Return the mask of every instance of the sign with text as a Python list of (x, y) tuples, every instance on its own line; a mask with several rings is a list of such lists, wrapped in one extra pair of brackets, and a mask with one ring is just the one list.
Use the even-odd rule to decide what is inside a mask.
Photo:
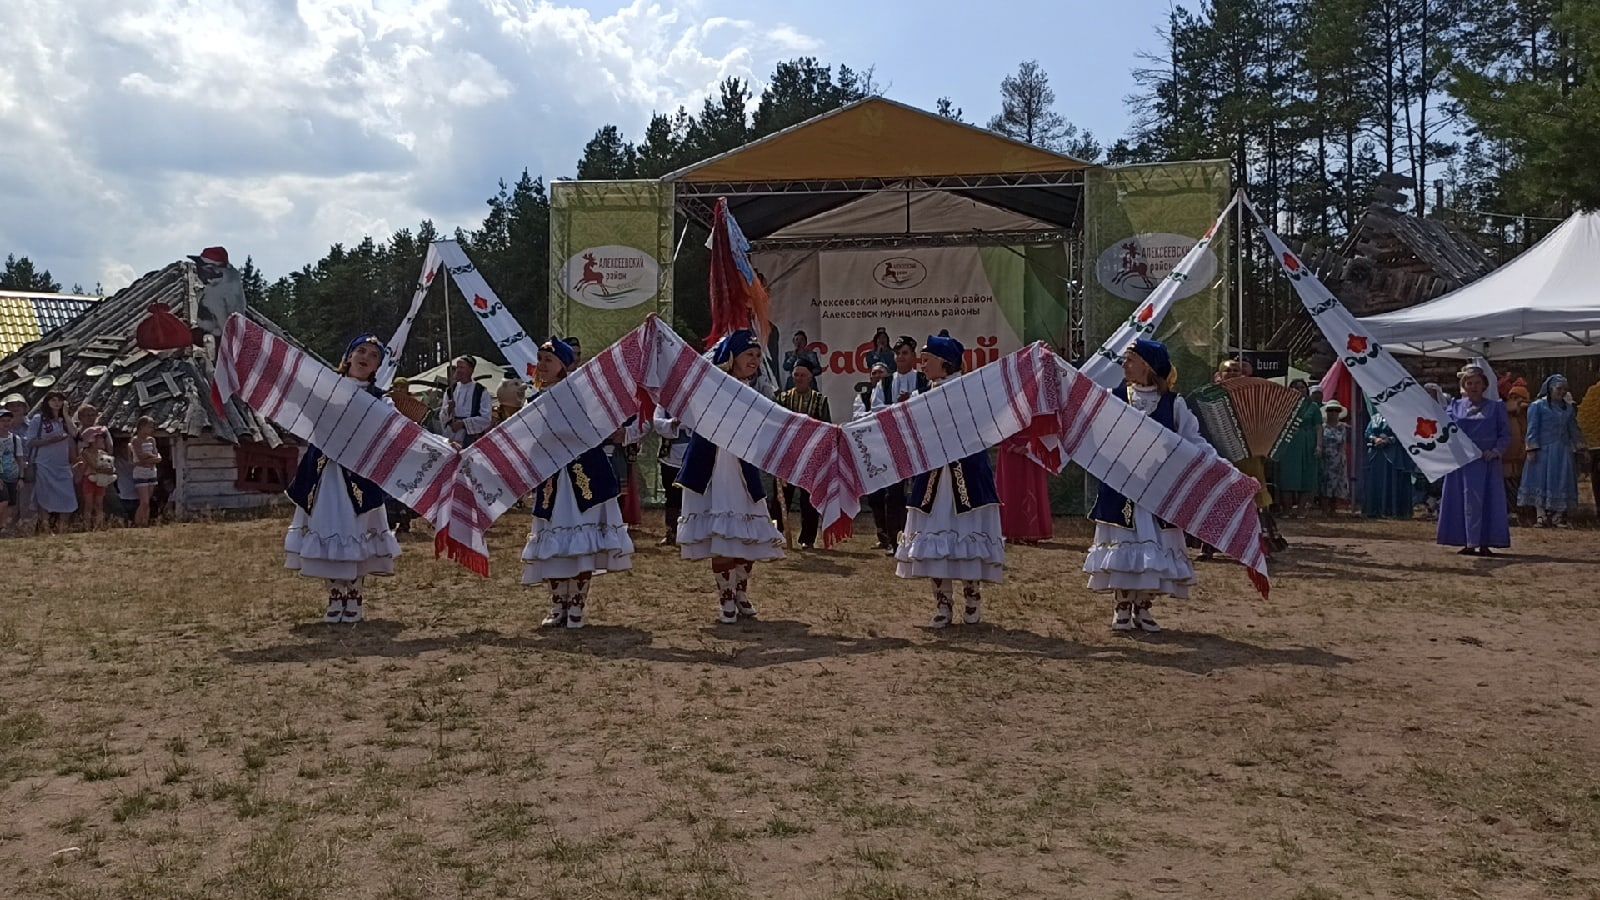
[(868, 383), (873, 334), (882, 326), (893, 340), (907, 334), (920, 343), (929, 335), (946, 329), (966, 347), (965, 369), (970, 371), (1023, 346), (1018, 324), (1022, 305), (1021, 266), (1015, 267), (1017, 285), (993, 284), (984, 253), (1007, 248), (957, 247), (811, 253), (765, 253), (757, 265), (768, 276), (780, 353), (792, 349), (791, 336), (798, 330), (807, 332), (808, 348), (816, 352), (824, 368), (818, 385), (829, 397), (836, 422), (847, 418), (857, 390)]

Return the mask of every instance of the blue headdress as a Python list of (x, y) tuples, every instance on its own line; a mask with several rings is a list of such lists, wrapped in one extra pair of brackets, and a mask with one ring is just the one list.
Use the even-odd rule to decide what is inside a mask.
[(388, 349), (385, 343), (377, 336), (371, 333), (365, 333), (352, 340), (345, 350), (343, 359), (348, 360), (357, 348), (364, 345), (371, 345), (376, 347), (381, 357), (388, 357)]
[(557, 337), (552, 336), (540, 346), (539, 350), (549, 352), (556, 356), (566, 368), (570, 369), (576, 363), (576, 352), (570, 344)]
[(962, 371), (964, 347), (958, 340), (950, 336), (947, 331), (943, 331), (939, 334), (930, 336), (922, 349), (945, 362), (948, 370), (953, 373)]
[(712, 362), (718, 365), (725, 365), (733, 359), (750, 348), (759, 346), (754, 332), (747, 329), (741, 329), (729, 333), (722, 338), (714, 348)]
[[(1568, 380), (1563, 374), (1552, 374), (1546, 378), (1541, 386), (1538, 398), (1549, 399), (1552, 388), (1558, 383), (1564, 385), (1568, 384)], [(1558, 402), (1564, 402), (1564, 396), (1561, 398), (1557, 398)]]
[(1138, 356), (1151, 367), (1158, 379), (1165, 381), (1171, 376), (1172, 366), (1168, 349), (1163, 342), (1140, 338), (1136, 339), (1130, 351)]

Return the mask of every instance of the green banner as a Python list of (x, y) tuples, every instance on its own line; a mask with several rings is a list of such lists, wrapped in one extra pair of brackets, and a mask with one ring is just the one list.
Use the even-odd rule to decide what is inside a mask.
[(549, 333), (580, 338), (585, 359), (610, 345), (654, 313), (672, 321), (673, 192), (670, 184), (653, 181), (557, 181), (551, 184)]
[(979, 247), (980, 259), (1001, 311), (1023, 344), (1043, 340), (1060, 349), (1067, 339), (1069, 307), (1067, 251), (1062, 243), (1019, 246)]
[[(1092, 169), (1086, 173), (1084, 284), (1085, 344), (1092, 349), (1105, 341), (1212, 225), (1232, 194), (1227, 161), (1200, 161)], [(1155, 336), (1167, 344), (1178, 372), (1181, 391), (1204, 385), (1227, 348), (1228, 321), (1227, 282), (1229, 256), (1215, 244), (1184, 288)]]

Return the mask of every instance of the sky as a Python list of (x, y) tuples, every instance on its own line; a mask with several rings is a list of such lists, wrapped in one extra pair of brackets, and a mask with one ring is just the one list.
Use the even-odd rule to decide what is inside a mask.
[(64, 284), (114, 291), (142, 274), (211, 245), (223, 245), (239, 264), (249, 254), (271, 279), (322, 257), (332, 243), (379, 238), (430, 217), (442, 231), (478, 226), (499, 179), (513, 180), (524, 168), (548, 181), (572, 175), (584, 141), (608, 121), (637, 139), (653, 111), (697, 107), (720, 79), (736, 75), (760, 84), (778, 61), (802, 55), (859, 69), (871, 66), (885, 96), (928, 109), (944, 94), (980, 124), (997, 111), (999, 81), (1023, 59), (1038, 59), (1053, 81), (1061, 114), (1109, 143), (1126, 131), (1131, 118), (1126, 105), (1139, 52), (1156, 47), (1168, 0), (961, 2), (793, 2), (710, 0), (562, 3), (527, 0), (7, 0), (0, 8), (6, 51), (0, 54), (0, 252), (28, 256)]

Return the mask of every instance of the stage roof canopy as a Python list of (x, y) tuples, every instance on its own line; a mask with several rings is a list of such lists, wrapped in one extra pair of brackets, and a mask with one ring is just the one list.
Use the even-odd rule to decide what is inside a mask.
[(1418, 306), (1360, 320), (1378, 340), (1395, 352), (1503, 359), (1576, 356), (1600, 353), (1600, 221), (1600, 212), (1576, 214), (1519, 257), (1486, 276), (1455, 291)]
[(664, 180), (688, 183), (738, 183), (834, 180), (928, 178), (932, 177), (1065, 172), (1087, 168), (1090, 164), (880, 97), (869, 97), (813, 118), (749, 144), (669, 174)]
[[(796, 225), (886, 189), (896, 192), (898, 204), (934, 208), (906, 197), (921, 192), (942, 192), (943, 198), (933, 202), (948, 213), (955, 209), (950, 200), (977, 201), (968, 208), (985, 217), (1000, 209), (1016, 214), (1015, 222), (1065, 229), (1075, 226), (1084, 173), (1092, 164), (880, 97), (869, 97), (813, 118), (746, 145), (666, 175), (662, 180), (674, 183), (681, 209), (707, 225), (716, 197), (726, 197), (745, 234), (759, 242)], [(969, 223), (965, 239), (1012, 242), (1018, 235), (972, 230)], [(881, 211), (878, 204), (866, 204), (857, 214)]]

